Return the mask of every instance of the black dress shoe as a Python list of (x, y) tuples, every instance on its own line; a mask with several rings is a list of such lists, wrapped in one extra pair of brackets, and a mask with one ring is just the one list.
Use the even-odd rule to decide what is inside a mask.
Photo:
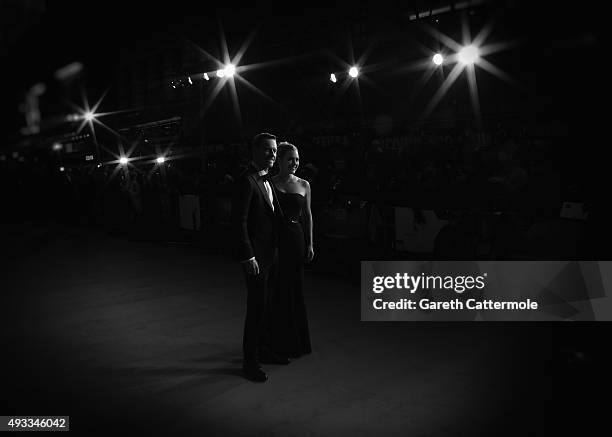
[(278, 354), (274, 352), (270, 351), (264, 351), (259, 354), (259, 362), (266, 364), (277, 364), (286, 365), (290, 363), (290, 360), (286, 356)]
[(265, 382), (268, 378), (266, 374), (260, 367), (256, 366), (243, 366), (243, 372), (246, 378), (252, 381), (257, 382)]

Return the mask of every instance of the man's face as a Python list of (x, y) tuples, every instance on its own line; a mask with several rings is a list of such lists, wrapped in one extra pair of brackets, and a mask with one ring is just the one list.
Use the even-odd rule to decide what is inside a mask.
[(254, 147), (253, 154), (253, 159), (256, 164), (262, 169), (268, 169), (272, 167), (274, 163), (276, 158), (277, 148), (276, 140), (270, 139), (262, 140), (259, 145)]

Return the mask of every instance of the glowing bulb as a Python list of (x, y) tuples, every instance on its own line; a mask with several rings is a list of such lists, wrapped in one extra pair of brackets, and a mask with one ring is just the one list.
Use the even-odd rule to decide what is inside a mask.
[(225, 76), (225, 71), (221, 69), (217, 70), (216, 73), (217, 77), (222, 78)]
[(203, 74), (203, 78), (208, 81), (210, 80), (210, 79), (207, 73), (206, 72)]
[(123, 165), (127, 164), (128, 163), (128, 159), (126, 157), (122, 157), (119, 159), (119, 163)]
[(161, 156), (157, 158), (156, 161), (159, 164), (161, 164), (165, 162), (165, 158), (162, 156)]
[(465, 47), (459, 52), (458, 57), (459, 61), (465, 65), (472, 64), (477, 60), (479, 56), (479, 52), (478, 48), (472, 45), (470, 45)]
[(438, 53), (433, 56), (433, 63), (438, 66), (442, 64), (444, 61), (444, 59), (442, 55)]
[(224, 70), (226, 76), (231, 77), (234, 75), (235, 71), (235, 67), (234, 65), (230, 63), (231, 64), (227, 64)]
[(356, 78), (358, 76), (359, 72), (358, 68), (354, 66), (349, 69), (349, 75), (354, 78)]
[(89, 111), (86, 111), (84, 115), (85, 120), (90, 121), (91, 121), (95, 118), (95, 114), (93, 112)]
[(330, 80), (334, 83), (338, 82), (337, 81), (337, 79), (334, 73), (331, 73), (330, 78)]

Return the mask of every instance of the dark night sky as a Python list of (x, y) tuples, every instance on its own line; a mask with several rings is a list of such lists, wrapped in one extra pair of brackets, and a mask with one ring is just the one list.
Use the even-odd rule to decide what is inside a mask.
[[(257, 37), (273, 43), (274, 38), (283, 38), (283, 32), (290, 32), (293, 26), (316, 26), (320, 19), (349, 22), (357, 11), (375, 20), (377, 16), (409, 10), (409, 6), (401, 2), (391, 3), (382, 8), (371, 5), (355, 7), (349, 1), (322, 8), (296, 10), (288, 5), (281, 7), (269, 5), (264, 8), (212, 8), (201, 2), (138, 3), (125, 2), (45, 2), (42, 13), (31, 10), (26, 24), (13, 40), (4, 41), (2, 51), (4, 104), (8, 113), (14, 114), (7, 126), (19, 123), (21, 115), (16, 112), (16, 105), (25, 89), (36, 82), (50, 80), (54, 71), (72, 61), (82, 61), (86, 66), (89, 90), (101, 90), (112, 83), (114, 70), (121, 48), (127, 46), (137, 51), (139, 44), (146, 44), (153, 38), (166, 34), (181, 33), (210, 50), (218, 49), (216, 17), (223, 22), (231, 51), (244, 38), (256, 22), (263, 25)], [(495, 3), (505, 5), (510, 14), (498, 24), (497, 30), (529, 41), (510, 57), (500, 57), (499, 62), (511, 61), (507, 67), (527, 80), (532, 95), (551, 96), (569, 116), (588, 117), (594, 108), (592, 96), (598, 92), (599, 80), (593, 80), (590, 57), (595, 54), (600, 28), (596, 26), (594, 15), (576, 12), (591, 10), (582, 3), (580, 9), (552, 3), (539, 2), (536, 10), (533, 2), (504, 1)], [(4, 21), (14, 30), (24, 25), (13, 21), (5, 15)], [(422, 1), (410, 3), (419, 5), (430, 4)], [(3, 2), (3, 8), (12, 2)]]
[[(47, 2), (41, 15), (30, 20), (29, 27), (16, 42), (4, 48), (3, 53), (7, 60), (13, 62), (13, 69), (7, 73), (19, 79), (19, 83), (29, 83), (51, 74), (58, 68), (76, 59), (83, 61), (92, 69), (111, 67), (119, 47), (128, 45), (136, 46), (161, 33), (184, 32), (204, 37), (217, 35), (217, 16), (222, 20), (228, 39), (235, 33), (242, 33), (243, 38), (256, 22), (264, 22), (268, 29), (297, 20), (304, 19), (304, 14), (297, 10), (289, 8), (216, 8), (197, 2), (179, 2), (136, 4), (129, 2), (66, 2)], [(340, 18), (351, 11), (345, 8), (328, 7), (324, 9), (309, 9), (307, 15), (312, 19), (318, 16), (334, 16)], [(17, 27), (15, 23), (8, 24)]]
[[(215, 8), (201, 2), (138, 3), (126, 2), (62, 2), (2, 3), (2, 7), (12, 13), (5, 15), (3, 26), (13, 37), (4, 39), (2, 47), (3, 105), (6, 113), (12, 114), (8, 126), (22, 125), (22, 116), (15, 111), (24, 91), (38, 81), (51, 82), (55, 71), (71, 62), (78, 61), (83, 63), (86, 69), (88, 92), (98, 93), (114, 82), (113, 74), (122, 48), (137, 52), (139, 46), (150, 44), (151, 39), (178, 34), (186, 36), (214, 53), (218, 48), (218, 18), (223, 24), (230, 49), (234, 51), (257, 22), (263, 24), (258, 37), (275, 38), (275, 27), (303, 18), (304, 14), (290, 8), (245, 8)], [(312, 20), (325, 15), (340, 17), (346, 9), (329, 7), (307, 10)]]

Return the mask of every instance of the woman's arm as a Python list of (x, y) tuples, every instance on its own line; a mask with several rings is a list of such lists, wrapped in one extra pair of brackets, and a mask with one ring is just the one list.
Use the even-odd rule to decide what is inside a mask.
[(314, 258), (313, 237), (313, 223), (311, 209), (311, 192), (310, 185), (308, 181), (304, 180), (304, 184), (306, 192), (306, 204), (305, 219), (306, 229), (307, 251), (307, 260), (310, 261)]

